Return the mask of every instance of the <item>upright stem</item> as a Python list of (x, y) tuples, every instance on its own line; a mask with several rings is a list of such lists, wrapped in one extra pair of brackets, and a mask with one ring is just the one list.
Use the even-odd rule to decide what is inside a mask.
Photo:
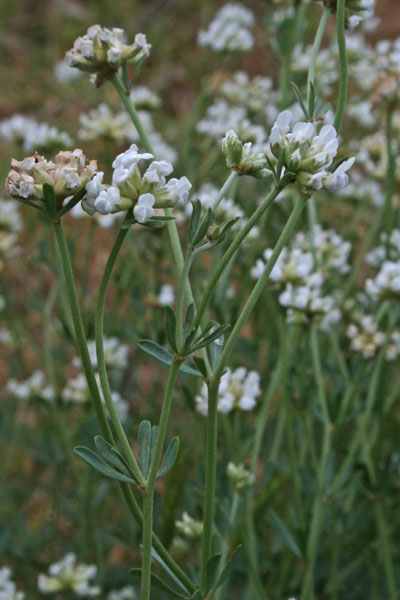
[(95, 378), (94, 372), (87, 346), (86, 337), (75, 286), (70, 256), (61, 221), (53, 221), (53, 230), (55, 234), (60, 253), (67, 291), (70, 303), (72, 318), (75, 330), (77, 345), (88, 386), (102, 434), (108, 440), (112, 439), (112, 434), (106, 416)]
[(317, 389), (320, 407), (322, 415), (324, 428), (321, 457), (317, 474), (318, 488), (318, 492), (314, 501), (309, 539), (307, 543), (307, 567), (301, 596), (303, 600), (311, 600), (314, 595), (314, 573), (324, 513), (324, 498), (325, 476), (328, 462), (331, 443), (332, 424), (330, 418), (326, 395), (322, 369), (318, 337), (316, 326), (313, 324), (311, 328), (310, 343), (311, 341), (311, 352), (314, 372), (317, 385)]
[(323, 10), (319, 24), (313, 44), (308, 73), (307, 84), (307, 88), (308, 100), (310, 99), (310, 95), (311, 85), (315, 87), (315, 83), (316, 61), (323, 37), (327, 24), (329, 18), (330, 12), (329, 8), (325, 6)]
[(346, 48), (345, 25), (345, 4), (346, 0), (337, 0), (337, 13), (336, 17), (337, 21), (337, 37), (339, 54), (340, 70), (340, 77), (338, 101), (334, 125), (338, 133), (340, 131), (347, 95), (347, 65)]
[(244, 227), (238, 233), (231, 244), (226, 251), (217, 267), (213, 273), (208, 283), (203, 295), (193, 323), (193, 327), (196, 328), (200, 325), (203, 315), (208, 305), (209, 299), (222, 273), (228, 264), (230, 260), (245, 238), (254, 225), (256, 224), (263, 214), (279, 194), (282, 188), (274, 188), (249, 219)]
[[(81, 357), (82, 365), (88, 385), (89, 391), (95, 407), (96, 414), (103, 436), (108, 442), (113, 443), (113, 438), (112, 433), (107, 421), (104, 409), (98, 389), (93, 368), (87, 348), (87, 343), (74, 282), (71, 261), (62, 225), (59, 221), (53, 223), (53, 229), (60, 253), (61, 263), (63, 268), (67, 292), (71, 308), (71, 312), (79, 351)], [(165, 562), (183, 584), (193, 593), (196, 589), (194, 585), (180, 567), (172, 558), (161, 542), (155, 534), (153, 534), (153, 543), (155, 548)], [(129, 486), (125, 484), (121, 484), (121, 490), (132, 514), (141, 527), (143, 523), (143, 516), (134, 496)]]
[(169, 374), (165, 391), (158, 431), (157, 438), (151, 465), (144, 492), (143, 507), (143, 539), (142, 562), (141, 595), (141, 600), (150, 600), (151, 566), (152, 531), (153, 525), (153, 512), (154, 492), (158, 470), (160, 463), (170, 411), (173, 395), (175, 385), (182, 359), (175, 359), (172, 363)]
[[(306, 203), (308, 196), (301, 195), (297, 201), (295, 207), (278, 240), (263, 273), (251, 293), (230, 335), (218, 362), (208, 389), (207, 441), (206, 454), (206, 481), (204, 503), (204, 513), (202, 547), (201, 582), (201, 590), (206, 588), (207, 579), (206, 566), (211, 554), (215, 488), (217, 445), (217, 406), (219, 383), (226, 364), (229, 359), (234, 346), (246, 322), (249, 317), (267, 282), (270, 274), (290, 236), (301, 213)], [(277, 193), (275, 189), (271, 194)]]
[(121, 247), (129, 229), (120, 229), (109, 256), (107, 262), (100, 285), (99, 290), (96, 309), (95, 326), (96, 350), (97, 359), (100, 381), (106, 405), (110, 415), (111, 420), (123, 449), (125, 457), (140, 484), (144, 485), (144, 479), (131, 448), (113, 401), (109, 384), (104, 352), (104, 309), (106, 296), (109, 282), (115, 262)]
[(193, 250), (188, 247), (184, 262), (184, 263), (179, 276), (176, 303), (176, 341), (178, 350), (180, 351), (182, 346), (183, 341), (182, 337), (184, 304), (185, 289), (188, 281), (188, 277), (193, 258)]
[(384, 210), (384, 221), (386, 236), (386, 252), (387, 258), (389, 258), (390, 242), (390, 236), (393, 226), (393, 212), (392, 203), (394, 192), (394, 183), (396, 171), (396, 157), (393, 151), (393, 109), (389, 108), (386, 115), (386, 139), (387, 159), (386, 182)]

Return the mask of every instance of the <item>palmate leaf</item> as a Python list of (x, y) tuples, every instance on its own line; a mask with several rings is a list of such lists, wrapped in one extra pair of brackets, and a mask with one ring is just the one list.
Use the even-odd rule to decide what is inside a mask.
[(109, 465), (94, 452), (90, 449), (82, 446), (74, 447), (74, 452), (89, 464), (95, 469), (107, 477), (123, 482), (137, 484), (136, 480), (128, 476), (121, 473)]
[(96, 447), (99, 453), (105, 462), (109, 463), (113, 466), (118, 470), (129, 477), (135, 478), (134, 474), (131, 470), (127, 462), (123, 456), (109, 443), (100, 436), (96, 436), (94, 439)]
[[(171, 366), (174, 358), (172, 354), (158, 344), (150, 340), (141, 340), (138, 345), (145, 352), (155, 358), (164, 365)], [(182, 363), (180, 367), (180, 372), (185, 374), (194, 375), (201, 378), (201, 374), (194, 369)]]

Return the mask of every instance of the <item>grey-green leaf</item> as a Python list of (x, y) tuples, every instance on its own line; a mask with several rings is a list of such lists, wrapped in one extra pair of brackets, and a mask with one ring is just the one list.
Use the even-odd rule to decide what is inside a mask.
[(138, 444), (139, 464), (144, 477), (146, 478), (148, 474), (150, 463), (151, 437), (151, 425), (149, 421), (142, 421), (140, 424), (138, 434)]
[(280, 537), (298, 558), (302, 558), (302, 553), (297, 543), (290, 532), (285, 524), (275, 512), (271, 510), (268, 520), (275, 529)]
[(207, 594), (213, 589), (216, 584), (217, 575), (221, 557), (222, 555), (221, 553), (217, 553), (212, 556), (208, 561), (206, 567), (207, 583), (207, 587), (206, 592)]
[(136, 484), (136, 481), (130, 477), (127, 476), (120, 473), (108, 465), (95, 453), (91, 450), (85, 447), (82, 446), (74, 448), (74, 452), (78, 455), (95, 469), (107, 477), (128, 483), (132, 483)]
[(104, 460), (112, 465), (124, 474), (135, 479), (136, 479), (124, 457), (109, 443), (100, 436), (96, 436), (94, 439), (96, 447), (101, 456)]
[(173, 351), (176, 353), (178, 352), (176, 340), (176, 317), (174, 309), (170, 306), (166, 306), (166, 332), (168, 341)]
[(220, 576), (216, 585), (212, 591), (214, 591), (224, 583), (228, 578), (232, 570), (234, 563), (235, 560), (240, 549), (241, 549), (241, 545), (240, 545), (236, 547), (236, 548), (233, 552), (225, 567)]
[[(156, 343), (150, 340), (141, 340), (138, 345), (144, 351), (155, 358), (163, 364), (169, 366), (173, 363), (173, 355), (165, 349)], [(184, 364), (182, 364), (180, 368), (180, 372), (187, 374), (194, 375), (198, 377), (201, 377), (200, 373), (199, 373), (194, 369)]]
[(157, 473), (157, 479), (159, 479), (167, 474), (172, 467), (175, 462), (178, 453), (179, 447), (179, 439), (176, 435), (170, 442), (167, 449), (162, 462), (160, 468)]
[[(184, 595), (174, 590), (168, 585), (159, 577), (153, 573), (151, 573), (151, 585), (166, 593), (171, 595), (175, 598), (179, 598), (187, 600), (191, 599), (189, 595)], [(128, 572), (135, 576), (141, 577), (142, 573), (142, 568), (133, 568)]]

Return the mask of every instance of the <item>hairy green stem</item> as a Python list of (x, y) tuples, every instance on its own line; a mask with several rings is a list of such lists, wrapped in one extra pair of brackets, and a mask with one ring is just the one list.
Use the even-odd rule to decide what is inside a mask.
[(182, 359), (176, 359), (172, 362), (165, 390), (156, 443), (150, 469), (145, 486), (143, 502), (143, 539), (142, 562), (141, 593), (141, 600), (150, 600), (151, 568), (151, 555), (152, 541), (154, 493), (158, 469), (159, 468), (171, 406), (175, 385)]
[(337, 38), (339, 54), (340, 72), (340, 76), (338, 100), (334, 125), (338, 133), (341, 127), (347, 96), (347, 87), (348, 81), (346, 47), (345, 24), (345, 4), (346, 0), (337, 0), (337, 13), (336, 17), (337, 21)]

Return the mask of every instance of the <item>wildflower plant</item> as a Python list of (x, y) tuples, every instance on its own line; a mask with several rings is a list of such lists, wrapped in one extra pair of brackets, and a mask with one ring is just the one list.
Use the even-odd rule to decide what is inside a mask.
[[(37, 226), (51, 230), (54, 282), (44, 308), (44, 368), (8, 381), (7, 391), (27, 412), (36, 401), (69, 452), (73, 437), (55, 415), (73, 413), (79, 441), (73, 467), (87, 474), (83, 490), (86, 517), (92, 531), (109, 490), (118, 485), (122, 516), (127, 519), (124, 546), (135, 551), (114, 582), (89, 556), (101, 556), (101, 540), (114, 543), (114, 508), (107, 513), (109, 529), (97, 537), (93, 555), (83, 535), (82, 559), (74, 552), (50, 560), (48, 548), (36, 583), (40, 594), (68, 594), (72, 597), (221, 599), (234, 594), (241, 598), (299, 597), (303, 600), (341, 597), (349, 573), (377, 561), (382, 573), (372, 572), (376, 593), (394, 600), (398, 597), (398, 575), (392, 555), (392, 528), (385, 516), (385, 490), (397, 485), (398, 457), (392, 453), (383, 467), (378, 457), (379, 420), (390, 415), (400, 388), (398, 377), (391, 391), (382, 381), (400, 356), (397, 304), (400, 294), (399, 230), (395, 228), (396, 159), (393, 142), (397, 106), (395, 93), (380, 89), (386, 118), (385, 133), (369, 133), (368, 144), (345, 144), (344, 118), (357, 119), (355, 110), (346, 115), (350, 62), (346, 32), (373, 16), (373, 0), (323, 0), (322, 13), (314, 2), (285, 3), (284, 11), (266, 24), (276, 35), (274, 51), (282, 62), (279, 90), (268, 76), (252, 77), (240, 70), (218, 84), (217, 100), (207, 108), (201, 93), (181, 144), (176, 132), (178, 150), (170, 148), (154, 127), (150, 112), (162, 104), (155, 90), (137, 83), (147, 70), (151, 46), (142, 32), (131, 41), (122, 29), (93, 25), (75, 41), (55, 73), (64, 86), (75, 80), (64, 66), (89, 74), (92, 82), (122, 103), (124, 111), (107, 103), (81, 114), (77, 139), (90, 144), (100, 139), (113, 154), (90, 161), (81, 149), (62, 150), (48, 159), (37, 152), (71, 145), (73, 140), (57, 130), (38, 136), (38, 149), (26, 136), (38, 123), (18, 115), (0, 124), (0, 136), (34, 154), (12, 159), (4, 193), (38, 215)], [(256, 44), (257, 17), (245, 5), (230, 3), (223, 5), (197, 38), (205, 53), (212, 51), (232, 62)], [(80, 254), (80, 230), (73, 241), (64, 234), (77, 212), (86, 214), (92, 232), (101, 218), (114, 236), (111, 251), (103, 251), (95, 307), (86, 290), (92, 247)], [(353, 263), (355, 249), (338, 226), (325, 226), (325, 211), (341, 202), (348, 207), (368, 189), (375, 219)], [(364, 528), (350, 516), (357, 502), (374, 505), (367, 515), (378, 533), (352, 567), (343, 537), (352, 526), (364, 537)], [(54, 331), (69, 336), (60, 380), (49, 343), (49, 314), (60, 312)], [(369, 81), (377, 81), (377, 62), (393, 68), (397, 45), (366, 53)], [(8, 199), (1, 202), (0, 225), (9, 235), (19, 235), (21, 216)], [(305, 57), (293, 56), (302, 47), (308, 11), (320, 12), (320, 21)], [(23, 600), (7, 567), (0, 568), (0, 598)], [(367, 119), (374, 102), (358, 97), (363, 104), (359, 127), (375, 127), (380, 118)], [(113, 300), (115, 314), (137, 312), (121, 326), (126, 337), (114, 335)], [(337, 32), (328, 49), (320, 49), (331, 16)], [(168, 374), (162, 381), (162, 398), (150, 398), (159, 380), (158, 367)], [(380, 381), (386, 394), (379, 413), (375, 407)], [(191, 453), (198, 458), (196, 483), (190, 474)], [(344, 599), (362, 598), (367, 589), (360, 583), (355, 595), (343, 594)], [(80, 409), (92, 405), (96, 424)], [(325, 551), (327, 531), (338, 543)], [(365, 260), (371, 271), (358, 286)], [(289, 510), (283, 508), (285, 489), (290, 488)], [(354, 68), (355, 89), (362, 87), (360, 73)], [(216, 165), (226, 180), (220, 185), (214, 175)], [(101, 482), (96, 493), (91, 493), (92, 477)], [(258, 526), (274, 540), (264, 544)], [(198, 147), (190, 149), (190, 135), (200, 139)], [(354, 64), (360, 65), (362, 52), (355, 48)], [(54, 454), (58, 473), (64, 459)], [(186, 539), (173, 538), (174, 529)], [(293, 37), (284, 42), (288, 27)], [(186, 554), (180, 561), (178, 545)]]

